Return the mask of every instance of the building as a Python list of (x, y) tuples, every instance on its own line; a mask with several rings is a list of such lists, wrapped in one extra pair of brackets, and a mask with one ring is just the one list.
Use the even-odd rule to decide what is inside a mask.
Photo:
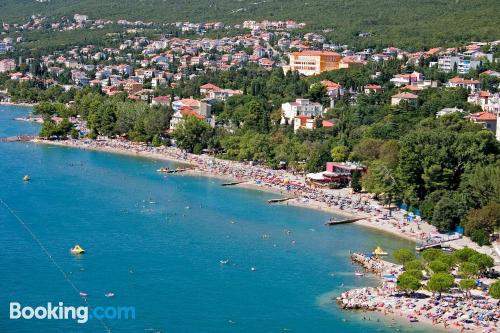
[(168, 96), (159, 96), (152, 99), (152, 105), (169, 106), (170, 104), (170, 97)]
[(452, 108), (444, 108), (437, 112), (436, 115), (437, 118), (447, 115), (455, 113), (464, 113), (465, 111), (456, 107)]
[(480, 81), (472, 79), (464, 79), (457, 76), (449, 80), (447, 84), (448, 87), (454, 88), (458, 87), (467, 89), (472, 91), (473, 92), (479, 89), (480, 89)]
[(0, 73), (3, 73), (15, 70), (16, 66), (16, 64), (14, 60), (12, 59), (5, 59), (0, 61)]
[[(294, 128), (294, 132), (296, 132), (300, 129), (312, 130), (317, 128), (317, 122), (315, 118), (310, 117), (303, 115), (298, 115), (298, 116), (294, 118), (293, 123)], [(321, 123), (321, 127), (326, 128), (330, 128), (336, 125), (335, 124), (334, 122), (329, 120), (322, 120)]]
[(324, 51), (306, 50), (301, 52), (294, 52), (289, 54), (290, 61), (290, 65), (284, 68), (285, 72), (287, 70), (297, 71), (304, 75), (314, 75), (319, 74), (325, 71), (335, 70), (339, 69), (340, 61), (343, 57), (338, 53), (330, 51)]
[(466, 74), (472, 69), (476, 69), (481, 64), (481, 60), (472, 60), (464, 58), (464, 56), (460, 55), (445, 55), (438, 58), (438, 69), (445, 72), (451, 72), (456, 70), (460, 74)]
[(244, 93), (240, 90), (222, 89), (217, 86), (210, 83), (200, 86), (200, 93), (209, 99), (224, 100), (235, 95), (241, 95)]
[(380, 92), (384, 89), (379, 85), (376, 85), (372, 84), (371, 85), (367, 85), (363, 87), (363, 90), (365, 94), (367, 94)]
[(319, 185), (332, 183), (335, 182), (346, 185), (350, 182), (354, 173), (358, 172), (362, 174), (366, 172), (366, 167), (360, 164), (351, 162), (343, 162), (339, 163), (335, 162), (327, 162), (326, 167), (326, 171), (321, 172), (317, 173), (310, 173), (306, 175), (307, 181), (311, 183)]
[(409, 74), (398, 74), (393, 77), (390, 81), (397, 87), (405, 86), (408, 85), (412, 85), (420, 83), (424, 81), (424, 75), (418, 72), (414, 71), (413, 73)]
[(185, 117), (192, 116), (205, 121), (213, 127), (216, 123), (211, 115), (211, 106), (207, 103), (203, 101), (200, 101), (190, 98), (187, 99), (183, 99), (177, 100), (172, 103), (172, 107), (174, 112), (171, 119), (170, 124), (170, 129), (173, 130), (182, 122)]
[(471, 121), (475, 123), (480, 124), (486, 129), (492, 131), (496, 133), (497, 129), (497, 117), (495, 114), (488, 112), (480, 112), (469, 115), (468, 117)]
[(474, 104), (479, 105), (483, 111), (492, 113), (496, 114), (500, 114), (500, 93), (491, 93), (487, 91), (475, 91), (468, 96), (468, 102)]
[(344, 91), (343, 86), (339, 84), (328, 80), (324, 80), (320, 82), (322, 85), (326, 87), (327, 92), (327, 96), (331, 98), (338, 98), (343, 95), (344, 95)]
[(414, 94), (407, 92), (403, 92), (392, 96), (391, 99), (391, 105), (398, 105), (402, 102), (400, 101), (405, 101), (410, 102), (408, 103), (415, 102), (418, 98), (418, 96)]
[(282, 104), (282, 116), (281, 123), (283, 124), (287, 123), (292, 124), (297, 116), (304, 116), (308, 118), (314, 118), (323, 114), (323, 106), (319, 103), (312, 102), (307, 99), (296, 99), (296, 101)]

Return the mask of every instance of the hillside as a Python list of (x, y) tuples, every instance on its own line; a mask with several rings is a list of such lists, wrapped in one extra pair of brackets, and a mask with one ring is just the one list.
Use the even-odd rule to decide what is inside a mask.
[[(8, 22), (25, 21), (27, 17), (35, 13), (56, 17), (77, 13), (86, 14), (93, 18), (123, 19), (165, 22), (186, 21), (198, 22), (218, 20), (228, 23), (239, 23), (246, 19), (293, 19), (307, 23), (309, 29), (335, 29), (328, 35), (336, 41), (367, 46), (392, 44), (409, 47), (432, 46), (439, 44), (448, 45), (458, 42), (467, 42), (473, 40), (485, 40), (500, 39), (500, 7), (497, 0), (475, 0), (473, 4), (469, 1), (443, 0), (356, 0), (352, 1), (340, 0), (307, 0), (249, 0), (115, 0), (51, 0), (45, 4), (32, 0), (1, 0), (0, 5), (0, 19)], [(358, 37), (359, 32), (371, 32), (371, 37)]]

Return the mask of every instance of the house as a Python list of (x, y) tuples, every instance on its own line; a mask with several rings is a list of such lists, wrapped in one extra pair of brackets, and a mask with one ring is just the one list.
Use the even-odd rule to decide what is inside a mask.
[[(294, 118), (293, 122), (294, 128), (294, 132), (296, 132), (300, 129), (305, 129), (309, 130), (317, 128), (317, 122), (315, 118), (309, 117), (305, 115), (298, 115), (298, 116)], [(321, 122), (321, 126), (325, 128), (330, 128), (334, 126), (336, 124), (332, 121), (326, 120), (322, 120)]]
[(358, 56), (347, 56), (343, 58), (342, 58), (340, 62), (339, 63), (339, 69), (347, 69), (357, 67), (359, 67), (367, 64), (367, 61), (359, 58)]
[(367, 94), (380, 92), (384, 89), (379, 85), (377, 85), (371, 84), (373, 85), (367, 85), (363, 87), (363, 90), (365, 94)]
[(488, 112), (479, 112), (469, 115), (468, 117), (471, 121), (475, 123), (480, 124), (486, 129), (495, 132), (497, 131), (497, 117), (495, 114)]
[(444, 108), (437, 112), (436, 115), (437, 118), (450, 114), (457, 113), (464, 113), (465, 111), (456, 107), (452, 108)]
[(295, 118), (300, 115), (305, 116), (309, 118), (314, 118), (323, 114), (323, 106), (319, 103), (312, 102), (307, 99), (296, 99), (296, 101), (282, 104), (282, 115), (281, 124), (293, 123)]
[(152, 105), (169, 106), (170, 104), (170, 97), (168, 96), (159, 96), (152, 99)]
[(467, 79), (461, 78), (457, 76), (453, 78), (448, 81), (447, 86), (453, 88), (459, 87), (467, 89), (473, 91), (480, 89), (480, 81), (472, 79)]
[(190, 98), (188, 99), (183, 99), (175, 101), (172, 104), (173, 109), (174, 113), (170, 122), (170, 129), (175, 130), (178, 125), (188, 116), (193, 116), (197, 118), (205, 121), (213, 127), (216, 123), (211, 115), (211, 106), (207, 103), (203, 101), (200, 101)]
[(5, 59), (0, 61), (0, 73), (3, 73), (15, 70), (16, 66), (16, 64), (14, 60), (12, 59)]
[(398, 105), (402, 102), (400, 101), (415, 102), (418, 98), (418, 96), (414, 94), (407, 92), (401, 92), (401, 93), (394, 95), (391, 98), (391, 105), (396, 106), (394, 105)]
[(414, 71), (413, 73), (409, 74), (398, 74), (393, 77), (390, 81), (397, 87), (399, 87), (409, 85), (417, 84), (424, 81), (424, 75), (418, 72)]
[(356, 172), (365, 173), (367, 168), (360, 164), (349, 162), (344, 162), (340, 163), (334, 162), (327, 162), (326, 167), (326, 171), (321, 172), (317, 173), (310, 173), (306, 175), (307, 181), (311, 183), (318, 184), (326, 184), (334, 182), (342, 183), (347, 184), (351, 181), (352, 175)]
[(327, 96), (331, 98), (337, 98), (343, 95), (344, 94), (344, 90), (342, 86), (342, 85), (339, 84), (328, 80), (324, 80), (320, 82), (322, 85), (326, 87), (327, 92)]
[(301, 52), (294, 52), (289, 54), (290, 62), (290, 66), (284, 66), (283, 68), (285, 72), (289, 70), (296, 71), (304, 75), (314, 75), (319, 74), (325, 71), (335, 70), (339, 69), (339, 66), (342, 56), (338, 53), (331, 51), (306, 50)]
[(468, 102), (474, 104), (479, 105), (483, 111), (498, 114), (500, 113), (500, 93), (491, 93), (487, 91), (476, 91), (468, 96)]
[(214, 99), (223, 101), (230, 97), (243, 94), (244, 93), (240, 90), (222, 89), (217, 86), (210, 83), (200, 86), (200, 93), (206, 97), (208, 99), (214, 100), (212, 99)]

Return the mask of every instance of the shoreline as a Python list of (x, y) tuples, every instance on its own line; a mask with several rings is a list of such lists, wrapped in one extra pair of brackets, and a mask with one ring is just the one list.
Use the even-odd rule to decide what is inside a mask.
[(38, 104), (36, 103), (28, 103), (20, 102), (22, 103), (8, 102), (0, 102), (0, 105), (12, 106), (23, 107), (27, 107), (32, 108)]
[[(127, 141), (122, 144), (130, 144), (134, 148), (111, 147), (108, 141), (84, 140), (73, 140), (55, 141), (40, 139), (36, 139), (31, 141), (38, 144), (51, 145), (90, 150), (172, 162), (194, 167), (195, 169), (184, 172), (184, 174), (196, 176), (208, 177), (220, 179), (228, 181), (242, 181), (242, 183), (233, 186), (239, 188), (244, 188), (262, 191), (279, 195), (285, 195), (284, 190), (272, 184), (261, 182), (259, 185), (254, 179), (244, 179), (235, 175), (223, 174), (223, 175), (215, 173), (200, 167), (200, 165), (194, 159), (209, 159), (228, 164), (233, 164), (244, 167), (248, 167), (239, 162), (221, 160), (211, 157), (183, 153), (177, 148), (167, 147), (163, 153), (144, 151), (145, 146)], [(342, 209), (311, 198), (306, 198), (300, 194), (295, 194), (296, 198), (287, 201), (287, 203), (277, 203), (303, 208), (312, 209), (341, 216), (345, 218), (361, 218), (363, 219), (352, 223), (365, 227), (368, 227), (386, 233), (414, 242), (419, 240), (415, 230), (407, 226), (400, 226), (400, 220), (403, 219), (402, 213), (393, 211), (393, 216), (385, 219), (381, 217), (387, 209), (382, 207), (379, 212), (375, 214), (369, 214), (361, 211), (357, 211), (352, 208)], [(329, 190), (341, 196), (354, 197), (361, 195), (350, 193), (348, 188), (341, 190)], [(421, 223), (423, 231), (428, 233), (435, 232), (435, 228), (426, 223)], [(411, 230), (414, 234), (409, 234)]]

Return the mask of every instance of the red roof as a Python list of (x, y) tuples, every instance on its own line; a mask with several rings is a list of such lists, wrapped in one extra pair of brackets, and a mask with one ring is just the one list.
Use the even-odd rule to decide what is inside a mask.
[(211, 90), (220, 90), (220, 88), (213, 84), (209, 83), (205, 84), (201, 86), (200, 85), (200, 89)]
[(295, 52), (291, 53), (292, 55), (297, 56), (336, 56), (340, 57), (342, 56), (338, 53), (332, 51), (312, 50), (305, 50), (301, 52)]
[(199, 119), (203, 119), (205, 118), (201, 115), (197, 113), (190, 108), (186, 107), (184, 107), (180, 109), (181, 114), (185, 117), (189, 116), (193, 116)]
[(322, 121), (322, 126), (327, 128), (332, 127), (336, 124), (335, 123), (331, 121), (325, 120)]
[(379, 90), (383, 88), (379, 85), (367, 85), (363, 88), (366, 89), (375, 90)]
[(471, 118), (477, 121), (496, 121), (497, 118), (495, 114), (488, 112), (479, 112), (470, 115)]
[(478, 80), (464, 79), (457, 76), (449, 80), (449, 82), (453, 83), (470, 84), (479, 84), (480, 82)]

